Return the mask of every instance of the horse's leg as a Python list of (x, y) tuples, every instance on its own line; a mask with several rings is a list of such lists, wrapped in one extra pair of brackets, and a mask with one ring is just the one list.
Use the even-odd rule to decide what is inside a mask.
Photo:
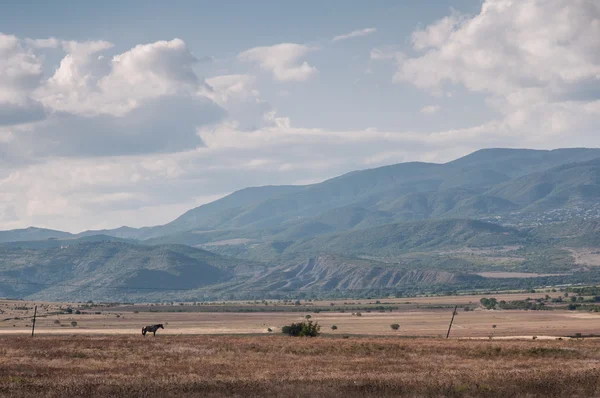
[(156, 329), (154, 332), (154, 338), (156, 334)]

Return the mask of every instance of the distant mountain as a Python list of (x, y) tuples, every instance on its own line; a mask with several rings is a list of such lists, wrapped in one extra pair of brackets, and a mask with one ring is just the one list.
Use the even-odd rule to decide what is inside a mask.
[[(359, 286), (366, 289), (433, 283), (449, 285), (475, 283), (479, 286), (495, 286), (474, 277), (480, 270), (559, 273), (564, 283), (590, 279), (594, 269), (578, 264), (572, 248), (600, 249), (600, 149), (575, 148), (546, 151), (519, 149), (485, 149), (445, 164), (411, 162), (353, 172), (315, 184), (300, 186), (271, 186), (247, 188), (205, 205), (190, 210), (166, 225), (138, 229), (126, 227), (77, 234), (34, 228), (0, 232), (0, 278), (8, 282), (0, 285), (0, 294), (50, 298), (94, 296), (133, 299), (148, 297), (217, 297), (226, 292), (237, 297), (260, 289), (340, 289)], [(172, 291), (161, 294), (99, 290), (93, 286), (123, 282), (124, 287), (158, 285)], [(33, 287), (41, 280), (52, 282), (56, 287)], [(78, 287), (73, 289), (58, 285), (67, 280)], [(30, 286), (16, 283), (30, 280)], [(177, 293), (180, 287), (192, 289)]]
[(145, 236), (153, 237), (152, 242), (167, 242), (197, 245), (225, 239), (293, 240), (405, 221), (460, 218), (486, 218), (520, 212), (552, 211), (574, 203), (581, 198), (589, 203), (599, 198), (600, 187), (594, 177), (600, 172), (600, 150), (583, 148), (548, 151), (497, 149), (483, 150), (446, 164), (406, 163), (354, 172), (310, 186), (255, 188), (252, 193), (253, 202), (245, 205), (243, 200), (236, 200), (243, 191), (207, 205), (192, 210), (166, 226), (145, 230)]
[(74, 236), (70, 233), (48, 229), (30, 227), (25, 229), (18, 229), (6, 231), (0, 231), (0, 242), (14, 242), (38, 240), (49, 239), (66, 238)]
[(239, 274), (244, 274), (253, 268), (262, 269), (259, 264), (231, 259), (202, 250), (180, 245), (149, 246), (118, 242), (98, 241), (78, 243), (68, 246), (37, 249), (5, 246), (0, 248), (0, 297), (25, 297), (42, 298), (48, 300), (109, 300), (160, 297), (181, 289), (199, 289), (210, 285), (227, 282)]

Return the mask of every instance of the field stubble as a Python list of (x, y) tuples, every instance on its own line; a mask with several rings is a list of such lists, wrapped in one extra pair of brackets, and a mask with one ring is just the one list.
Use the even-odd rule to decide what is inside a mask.
[(13, 397), (114, 396), (201, 396), (210, 397), (233, 396), (329, 396), (361, 397), (370, 396), (488, 396), (493, 397), (516, 396), (575, 396), (588, 397), (600, 395), (600, 340), (506, 341), (407, 339), (387, 337), (313, 338), (294, 338), (282, 336), (180, 336), (164, 335), (149, 339), (138, 336), (78, 336), (0, 337), (0, 395)]

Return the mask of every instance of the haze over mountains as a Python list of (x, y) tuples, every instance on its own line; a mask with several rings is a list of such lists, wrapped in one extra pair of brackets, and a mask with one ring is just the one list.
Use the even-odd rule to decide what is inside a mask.
[[(577, 148), (548, 151), (501, 149), (486, 149), (445, 164), (411, 162), (352, 172), (320, 183), (303, 186), (274, 186), (246, 188), (214, 202), (192, 209), (166, 225), (136, 229), (127, 227), (76, 234), (36, 228), (0, 232), (2, 266), (0, 270), (0, 295), (59, 299), (132, 300), (255, 296), (259, 294), (290, 295), (302, 293), (337, 294), (385, 289), (396, 290), (490, 286), (500, 284), (542, 283), (550, 277), (567, 283), (596, 276), (595, 265), (600, 265), (593, 248), (600, 247), (597, 231), (600, 220), (600, 149)], [(495, 279), (479, 275), (488, 272), (525, 272), (553, 275), (524, 280), (520, 278)]]

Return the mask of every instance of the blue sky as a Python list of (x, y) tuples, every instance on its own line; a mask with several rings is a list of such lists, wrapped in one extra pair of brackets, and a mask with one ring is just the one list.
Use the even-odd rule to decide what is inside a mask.
[(600, 114), (600, 5), (594, 0), (379, 1), (365, 2), (331, 1), (180, 1), (170, 2), (119, 1), (89, 2), (4, 1), (0, 18), (0, 202), (0, 229), (33, 225), (77, 231), (92, 228), (153, 225), (168, 222), (186, 210), (249, 185), (312, 183), (349, 171), (411, 160), (443, 162), (487, 146), (551, 148), (570, 146), (597, 146)]

